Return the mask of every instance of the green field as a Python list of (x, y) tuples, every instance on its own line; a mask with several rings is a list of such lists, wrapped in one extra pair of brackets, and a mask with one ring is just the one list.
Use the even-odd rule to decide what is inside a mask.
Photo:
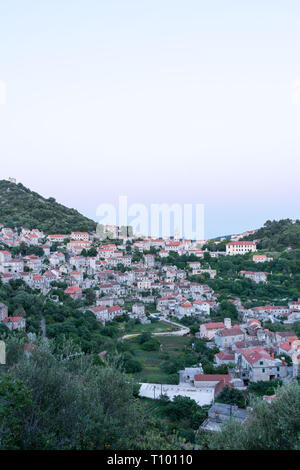
[(135, 380), (142, 382), (165, 383), (174, 383), (174, 375), (172, 380), (170, 380), (170, 375), (164, 372), (159, 368), (164, 359), (163, 354), (168, 354), (169, 358), (175, 357), (177, 355), (184, 352), (186, 346), (190, 344), (191, 338), (186, 336), (165, 336), (163, 337), (156, 337), (161, 346), (159, 351), (144, 351), (135, 339), (130, 339), (131, 349), (134, 354), (134, 358), (141, 362), (143, 369), (140, 373), (134, 375)]
[[(155, 322), (148, 324), (138, 324), (134, 325), (129, 328), (125, 328), (124, 330), (124, 334), (130, 334), (147, 332), (152, 333), (170, 332), (178, 330), (179, 328), (171, 324), (167, 323), (163, 321), (157, 321), (159, 322)], [(121, 328), (124, 328), (126, 324), (120, 324)]]

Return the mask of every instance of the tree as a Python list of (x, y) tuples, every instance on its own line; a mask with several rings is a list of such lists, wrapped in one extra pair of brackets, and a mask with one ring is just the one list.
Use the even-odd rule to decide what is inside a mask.
[(160, 344), (158, 340), (154, 338), (151, 338), (151, 339), (142, 343), (141, 348), (146, 351), (158, 351), (160, 348)]
[(276, 392), (276, 398), (270, 403), (260, 398), (256, 398), (252, 403), (252, 412), (248, 418), (247, 427), (235, 422), (228, 422), (220, 433), (215, 433), (210, 436), (208, 447), (211, 449), (254, 450), (294, 450), (299, 449), (300, 435), (300, 385), (296, 382), (281, 386)]
[(126, 354), (124, 357), (124, 361), (123, 361), (125, 373), (137, 373), (142, 371), (142, 367), (141, 363), (137, 360), (131, 357), (130, 354)]
[(221, 392), (217, 397), (215, 401), (221, 403), (227, 404), (234, 405), (238, 406), (240, 408), (244, 408), (246, 405), (245, 397), (241, 391), (233, 388), (229, 388), (228, 386), (225, 386), (223, 390)]
[(282, 385), (282, 381), (279, 379), (275, 379), (271, 381), (263, 381), (251, 382), (248, 387), (248, 391), (249, 393), (253, 393), (258, 396), (262, 397), (264, 395), (273, 395), (278, 387), (278, 386)]
[(165, 412), (170, 419), (176, 421), (183, 419), (192, 419), (193, 415), (197, 412), (199, 407), (195, 401), (188, 397), (178, 395), (174, 397), (173, 401), (169, 403), (167, 407), (165, 408)]
[(0, 450), (7, 449), (14, 450), (22, 448), (22, 439), (26, 426), (26, 417), (31, 409), (32, 407), (32, 403), (30, 391), (25, 384), (18, 380), (14, 380), (11, 376), (5, 374), (0, 377)]
[(142, 334), (138, 336), (137, 341), (140, 344), (146, 343), (145, 342), (150, 340), (152, 336), (150, 332), (143, 332)]
[(93, 305), (95, 303), (96, 299), (96, 294), (94, 290), (95, 289), (89, 288), (85, 290), (86, 300), (87, 304), (89, 305)]
[(23, 356), (0, 380), (0, 447), (5, 448), (65, 450), (122, 449), (155, 449), (158, 441), (161, 449), (179, 448), (176, 436), (172, 436), (168, 442), (166, 432), (162, 424), (150, 416), (146, 408), (134, 395), (137, 387), (123, 373), (114, 360), (106, 360), (105, 366), (99, 366), (92, 356), (84, 355), (70, 340), (59, 345), (52, 341), (42, 340), (37, 342), (37, 349), (28, 357)]

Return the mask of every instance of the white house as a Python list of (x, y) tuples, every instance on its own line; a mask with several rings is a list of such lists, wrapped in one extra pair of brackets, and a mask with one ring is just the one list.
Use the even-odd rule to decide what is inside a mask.
[(257, 251), (255, 242), (249, 241), (231, 241), (226, 244), (226, 254), (231, 255), (236, 255), (238, 254), (243, 255), (249, 252), (253, 252)]

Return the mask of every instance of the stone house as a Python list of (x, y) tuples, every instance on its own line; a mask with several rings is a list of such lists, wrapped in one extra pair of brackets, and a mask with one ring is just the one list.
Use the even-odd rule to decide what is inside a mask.
[(239, 327), (237, 326), (232, 327), (234, 328), (225, 328), (220, 330), (216, 332), (214, 339), (216, 345), (221, 349), (229, 348), (235, 343), (237, 343), (244, 340), (245, 338), (245, 334), (243, 330)]
[(18, 316), (14, 317), (7, 317), (3, 320), (3, 324), (5, 324), (11, 331), (14, 330), (25, 329), (25, 327), (26, 323), (25, 318)]
[(222, 428), (227, 421), (233, 421), (245, 425), (247, 421), (249, 415), (251, 411), (249, 407), (246, 409), (241, 409), (234, 405), (219, 403), (214, 403), (208, 412), (208, 417), (202, 424), (199, 429), (200, 431), (218, 432), (222, 431)]
[(238, 358), (238, 368), (240, 372), (240, 376), (245, 382), (249, 381), (252, 382), (273, 380), (277, 378), (283, 378), (287, 376), (288, 372), (287, 366), (284, 360), (279, 359), (275, 359), (262, 348), (260, 347), (255, 347), (241, 353)]
[(211, 340), (214, 339), (217, 332), (225, 328), (225, 326), (223, 322), (210, 322), (212, 323), (207, 323), (200, 325), (200, 338)]

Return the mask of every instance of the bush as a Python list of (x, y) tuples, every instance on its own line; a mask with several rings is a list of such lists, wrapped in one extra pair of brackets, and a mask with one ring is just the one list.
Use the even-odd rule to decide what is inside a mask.
[(221, 392), (217, 397), (215, 401), (221, 403), (233, 405), (239, 406), (237, 407), (241, 408), (245, 408), (246, 406), (246, 401), (243, 393), (239, 390), (225, 386), (223, 390)]
[(270, 403), (260, 398), (256, 398), (251, 405), (253, 410), (248, 419), (246, 426), (233, 422), (226, 423), (221, 433), (214, 433), (210, 436), (208, 445), (209, 449), (225, 450), (229, 449), (236, 450), (299, 450), (300, 436), (300, 385), (296, 382), (280, 387), (276, 392), (277, 397)]
[(180, 429), (179, 430), (179, 437), (183, 438), (185, 441), (193, 443), (195, 442), (195, 432), (190, 428), (182, 428)]
[(132, 358), (130, 358), (124, 361), (124, 368), (126, 373), (137, 373), (142, 371), (142, 366), (140, 362), (139, 361)]
[(106, 362), (105, 366), (99, 367), (95, 362), (93, 356), (82, 355), (74, 356), (75, 352), (80, 353), (80, 348), (75, 348), (71, 342), (63, 343), (58, 350), (54, 342), (42, 340), (28, 358), (24, 356), (11, 367), (8, 373), (0, 377), (0, 448), (11, 449), (57, 450), (128, 449), (171, 449), (178, 448), (173, 435), (167, 442), (164, 428), (148, 414), (146, 410), (136, 398), (137, 389), (114, 363)]
[(160, 344), (157, 340), (153, 338), (148, 341), (142, 343), (141, 348), (142, 349), (146, 351), (158, 351), (160, 348)]
[(250, 383), (248, 387), (248, 391), (253, 393), (258, 396), (262, 397), (264, 395), (273, 395), (275, 392), (278, 386), (282, 385), (282, 381), (279, 379), (274, 379), (276, 380), (268, 381), (262, 381), (254, 382)]
[(137, 342), (140, 344), (142, 344), (150, 340), (151, 340), (152, 336), (151, 333), (147, 332), (143, 332), (142, 334), (137, 337)]

